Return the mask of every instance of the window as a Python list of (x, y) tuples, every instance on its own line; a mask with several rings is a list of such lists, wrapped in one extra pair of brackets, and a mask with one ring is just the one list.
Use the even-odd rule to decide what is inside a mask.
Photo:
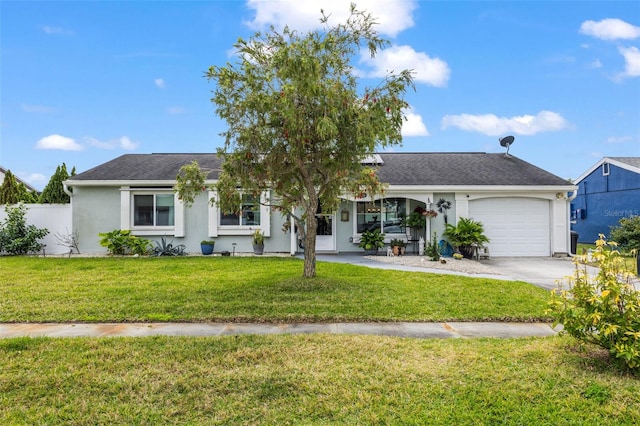
[(403, 225), (403, 220), (406, 215), (406, 198), (388, 198), (386, 199), (373, 201), (357, 202), (356, 215), (357, 233), (361, 233), (366, 230), (370, 230), (379, 229), (382, 233), (389, 234), (404, 234), (406, 231)]
[(220, 226), (261, 226), (261, 212), (259, 198), (249, 194), (242, 194), (242, 204), (239, 212), (230, 214), (220, 213)]
[(251, 235), (256, 229), (260, 229), (264, 233), (265, 237), (270, 237), (271, 220), (271, 208), (269, 205), (270, 194), (267, 190), (259, 196), (254, 196), (250, 194), (242, 194), (241, 203), (238, 212), (230, 214), (225, 214), (220, 208), (218, 201), (218, 195), (216, 191), (209, 191), (208, 197), (215, 201), (209, 204), (208, 213), (208, 233), (209, 237), (215, 237), (223, 235)]
[(610, 173), (610, 167), (609, 163), (603, 163), (602, 166), (602, 172), (603, 176), (608, 176)]
[(381, 210), (380, 205), (380, 199), (375, 201), (357, 202), (357, 208), (356, 213), (357, 217), (356, 221), (357, 225), (357, 233), (359, 234), (365, 231), (371, 231), (375, 229), (380, 229), (380, 214)]
[(406, 198), (389, 198), (383, 200), (382, 207), (382, 221), (383, 228), (382, 232), (386, 234), (388, 233), (395, 234), (404, 234), (406, 230), (403, 224), (403, 220), (406, 215)]
[(175, 221), (174, 194), (133, 194), (133, 227), (165, 227), (174, 226)]
[(185, 211), (184, 204), (177, 197), (171, 187), (137, 187), (121, 186), (120, 191), (121, 196), (120, 205), (120, 229), (132, 231), (133, 235), (144, 236), (171, 235), (175, 237), (185, 237)]

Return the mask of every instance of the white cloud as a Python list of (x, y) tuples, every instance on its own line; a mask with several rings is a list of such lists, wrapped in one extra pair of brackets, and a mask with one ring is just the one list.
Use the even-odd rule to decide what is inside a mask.
[(403, 137), (424, 136), (429, 136), (429, 132), (420, 115), (416, 113), (409, 109), (404, 111), (406, 119), (403, 123), (401, 132)]
[(119, 145), (122, 149), (130, 151), (137, 149), (140, 143), (131, 141), (128, 137), (124, 136), (120, 138), (119, 139)]
[(165, 83), (164, 79), (160, 78), (156, 78), (154, 81), (154, 84), (159, 88), (165, 88)]
[(512, 117), (499, 117), (493, 114), (477, 115), (466, 114), (456, 115), (447, 115), (442, 120), (442, 128), (455, 127), (467, 131), (476, 132), (491, 136), (498, 136), (507, 133), (513, 133), (521, 135), (533, 135), (541, 132), (554, 131), (558, 131), (567, 128), (569, 125), (568, 121), (558, 114), (550, 111), (542, 111), (535, 115), (527, 115)]
[(623, 56), (625, 60), (625, 71), (618, 75), (618, 79), (629, 77), (640, 77), (640, 51), (637, 47), (633, 46), (628, 48), (623, 47), (619, 47), (618, 50)]
[(177, 106), (173, 106), (166, 109), (167, 114), (174, 115), (186, 114), (186, 109), (183, 107)]
[(633, 39), (640, 37), (640, 27), (628, 23), (619, 19), (608, 18), (597, 22), (592, 20), (586, 21), (581, 24), (579, 32), (602, 40)]
[(45, 34), (54, 35), (73, 35), (74, 33), (73, 31), (66, 29), (62, 27), (57, 27), (45, 25), (46, 26), (42, 26), (42, 30)]
[(119, 149), (130, 151), (132, 151), (138, 148), (139, 144), (138, 142), (134, 142), (129, 138), (123, 135), (122, 137), (105, 141), (101, 141), (97, 139), (89, 137), (85, 138), (88, 143), (97, 148), (102, 149), (108, 150)]
[(46, 114), (53, 113), (55, 112), (55, 108), (42, 105), (32, 105), (22, 104), (21, 107), (24, 112), (33, 113), (42, 113)]
[(49, 179), (49, 178), (42, 174), (38, 173), (34, 173), (26, 176), (25, 181), (26, 181), (33, 186), (36, 187), (40, 186), (40, 184), (44, 184), (48, 183)]
[(413, 70), (414, 74), (414, 81), (427, 84), (437, 87), (446, 87), (451, 72), (446, 62), (438, 58), (431, 58), (427, 54), (420, 52), (416, 52), (411, 46), (399, 46), (395, 45), (378, 53), (375, 58), (371, 58), (368, 54), (362, 54), (361, 63), (365, 63), (374, 69), (366, 75), (373, 77), (383, 77), (387, 75), (392, 71), (399, 72), (405, 69)]
[(76, 143), (74, 139), (66, 137), (57, 134), (53, 134), (40, 139), (36, 144), (36, 149), (49, 150), (79, 151), (83, 150), (84, 148), (81, 144)]
[[(255, 10), (255, 18), (245, 23), (254, 30), (265, 29), (272, 25), (277, 29), (281, 29), (286, 25), (299, 31), (306, 31), (320, 27), (320, 9), (324, 10), (325, 14), (330, 15), (329, 26), (345, 21), (349, 13), (350, 2), (343, 0), (325, 0), (321, 2), (314, 0), (247, 0), (247, 8)], [(358, 10), (363, 10), (372, 15), (378, 23), (375, 28), (379, 33), (394, 37), (400, 32), (414, 25), (412, 14), (417, 7), (417, 0), (361, 0), (356, 2)]]
[(633, 140), (634, 139), (630, 136), (615, 137), (611, 136), (612, 137), (608, 137), (605, 141), (605, 143), (610, 144), (612, 144), (625, 143)]
[(596, 59), (590, 65), (591, 68), (595, 69), (602, 68), (602, 62), (601, 64), (600, 60)]

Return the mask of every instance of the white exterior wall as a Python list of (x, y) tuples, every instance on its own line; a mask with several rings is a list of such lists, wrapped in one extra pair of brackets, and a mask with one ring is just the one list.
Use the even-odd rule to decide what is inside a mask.
[[(59, 245), (56, 235), (65, 236), (72, 234), (72, 209), (70, 204), (24, 204), (27, 209), (25, 218), (28, 225), (33, 225), (39, 228), (45, 228), (50, 232), (40, 241), (46, 245), (44, 253), (51, 254), (60, 254), (69, 252), (69, 248)], [(0, 221), (6, 220), (6, 213), (3, 207), (0, 211)]]

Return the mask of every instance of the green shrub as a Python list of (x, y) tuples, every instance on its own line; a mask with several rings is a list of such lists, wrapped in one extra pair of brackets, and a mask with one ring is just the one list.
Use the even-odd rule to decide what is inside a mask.
[(460, 217), (457, 224), (458, 225), (446, 224), (443, 236), (448, 239), (451, 244), (455, 246), (457, 250), (467, 258), (471, 258), (475, 251), (474, 246), (482, 246), (490, 241), (488, 237), (484, 233), (484, 228), (482, 223), (468, 218)]
[(381, 233), (379, 229), (376, 229), (372, 231), (367, 230), (363, 231), (361, 235), (361, 239), (359, 243), (359, 247), (368, 250), (376, 250), (380, 248), (384, 247), (384, 234)]
[(97, 234), (101, 237), (100, 245), (106, 248), (109, 254), (114, 255), (123, 255), (127, 254), (142, 255), (149, 254), (152, 246), (151, 241), (132, 235), (130, 230), (114, 230), (110, 232), (102, 233)]
[(622, 247), (626, 250), (640, 250), (640, 216), (632, 216), (620, 219), (618, 226), (611, 228), (610, 235), (610, 239), (617, 242)]
[(591, 256), (599, 268), (598, 276), (592, 277), (586, 271), (587, 256), (575, 256), (576, 271), (569, 281), (571, 287), (567, 290), (560, 288), (553, 290), (548, 312), (555, 318), (555, 325), (562, 323), (565, 332), (583, 342), (594, 344), (608, 350), (615, 359), (622, 362), (631, 370), (640, 371), (640, 292), (633, 286), (634, 274), (624, 269), (623, 259), (616, 249), (617, 243), (606, 241), (602, 233)]
[(5, 210), (7, 217), (4, 221), (0, 223), (0, 250), (12, 255), (24, 255), (30, 252), (39, 252), (46, 246), (37, 240), (44, 238), (50, 232), (45, 228), (38, 228), (34, 225), (27, 225), (25, 217), (28, 209), (22, 203), (15, 206), (5, 206)]
[[(160, 242), (156, 241), (156, 246), (153, 251), (154, 256), (181, 256), (185, 254), (186, 245), (182, 244), (173, 246), (173, 239), (169, 243), (163, 236)], [(201, 244), (206, 242), (204, 240)]]
[(440, 259), (441, 255), (438, 244), (436, 231), (435, 233), (434, 231), (430, 242), (426, 247), (425, 250), (425, 254), (433, 261), (437, 261)]

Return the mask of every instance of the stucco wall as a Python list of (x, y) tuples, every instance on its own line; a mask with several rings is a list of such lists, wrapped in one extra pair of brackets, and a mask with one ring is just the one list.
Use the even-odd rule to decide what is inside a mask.
[[(121, 228), (121, 192), (119, 187), (75, 187), (72, 201), (73, 211), (73, 229), (79, 232), (80, 249), (82, 253), (91, 253), (102, 254), (106, 253), (106, 249), (99, 244), (98, 233), (112, 231)], [(176, 237), (160, 233), (153, 235), (144, 235), (140, 237), (155, 241), (160, 241), (162, 236), (175, 245), (184, 244), (188, 253), (200, 253), (200, 241), (211, 239), (208, 235), (208, 216), (212, 211), (208, 205), (208, 196), (204, 193), (195, 200), (193, 205), (185, 209), (185, 237)], [(265, 251), (272, 252), (289, 252), (290, 234), (282, 232), (282, 225), (285, 220), (278, 212), (273, 212), (271, 217), (270, 236), (265, 239)], [(238, 236), (234, 235), (216, 236), (215, 252), (228, 251), (233, 252), (235, 242), (235, 252), (252, 252), (251, 235)]]
[(106, 253), (106, 249), (99, 245), (99, 233), (120, 229), (120, 192), (118, 188), (106, 187), (97, 187), (93, 188), (79, 187), (73, 188), (72, 204), (73, 216), (73, 230), (78, 232), (79, 240), (79, 246), (81, 253)]

